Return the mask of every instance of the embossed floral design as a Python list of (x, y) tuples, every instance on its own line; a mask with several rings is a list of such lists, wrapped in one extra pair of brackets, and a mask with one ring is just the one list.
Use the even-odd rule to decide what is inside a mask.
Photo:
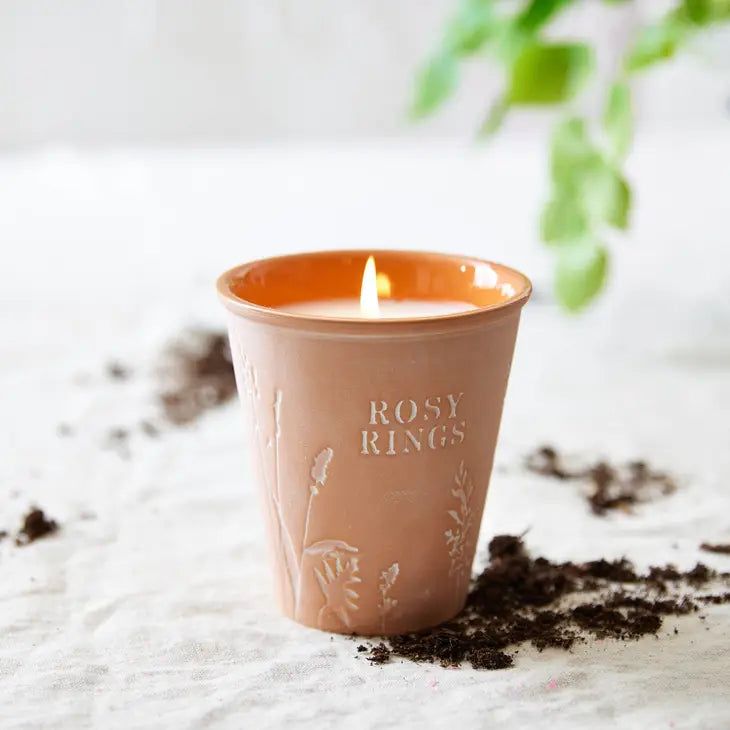
[[(285, 520), (280, 498), (279, 469), (279, 443), (281, 432), (281, 406), (283, 394), (281, 390), (276, 389), (272, 405), (275, 428), (275, 438), (269, 438), (262, 444), (259, 405), (261, 395), (256, 368), (246, 355), (240, 342), (236, 342), (241, 358), (244, 391), (249, 396), (255, 441), (262, 467), (263, 477), (270, 503), (272, 517), (274, 521), (277, 537), (282, 550), (285, 573), (292, 603), (296, 600), (296, 588), (299, 582), (299, 560), (294, 545), (291, 533)], [(266, 454), (272, 448), (274, 452), (274, 483), (272, 484), (266, 466)]]
[[(357, 611), (358, 607), (359, 593), (354, 589), (361, 581), (357, 556), (339, 549), (335, 549), (324, 554), (321, 561), (321, 568), (313, 568), (316, 578), (325, 600), (325, 604), (321, 608), (318, 617), (318, 623), (321, 628), (323, 619), (328, 612), (334, 614), (347, 628), (351, 626), (350, 612)], [(354, 553), (357, 549), (348, 547)]]
[(388, 569), (381, 572), (378, 586), (380, 594), (380, 601), (378, 605), (378, 609), (381, 617), (381, 629), (385, 634), (386, 628), (386, 620), (387, 616), (398, 604), (398, 600), (393, 598), (388, 595), (397, 580), (400, 570), (398, 562), (394, 562)]
[[(310, 473), (311, 478), (313, 482), (309, 488), (309, 496), (304, 526), (302, 545), (302, 561), (304, 556), (308, 552), (309, 530), (314, 498), (320, 494), (320, 490), (325, 486), (328, 475), (328, 468), (334, 453), (331, 447), (326, 447), (317, 454), (313, 461)], [(297, 585), (295, 601), (295, 615), (299, 613), (302, 595), (302, 583), (303, 577), (300, 563), (300, 569), (299, 580)]]
[(470, 567), (467, 563), (466, 554), (466, 545), (473, 527), (472, 520), (471, 499), (473, 492), (473, 483), (462, 459), (454, 478), (455, 487), (451, 489), (451, 493), (458, 501), (458, 510), (448, 510), (448, 514), (456, 524), (453, 528), (446, 530), (444, 534), (450, 559), (449, 576), (456, 576), (458, 586), (465, 577)]
[[(250, 401), (256, 444), (263, 469), (263, 476), (269, 500), (271, 514), (279, 544), (294, 614), (297, 619), (301, 610), (305, 582), (305, 558), (321, 559), (321, 565), (313, 568), (315, 578), (325, 599), (319, 618), (320, 623), (327, 612), (334, 614), (345, 626), (350, 627), (350, 612), (357, 610), (359, 595), (354, 587), (360, 583), (358, 549), (339, 539), (323, 539), (310, 543), (310, 527), (316, 502), (328, 480), (328, 471), (334, 455), (333, 449), (328, 446), (321, 449), (312, 460), (307, 506), (302, 532), (302, 543), (295, 546), (290, 527), (285, 517), (292, 518), (291, 511), (284, 512), (281, 496), (281, 466), (282, 414), (285, 399), (282, 389), (274, 389), (268, 412), (260, 410), (262, 396), (256, 369), (243, 351), (240, 340), (237, 344), (239, 350), (243, 388)], [(262, 414), (270, 425), (273, 415), (273, 429), (262, 433), (260, 418)], [(311, 577), (308, 566), (306, 572)], [(271, 468), (266, 469), (267, 461)]]

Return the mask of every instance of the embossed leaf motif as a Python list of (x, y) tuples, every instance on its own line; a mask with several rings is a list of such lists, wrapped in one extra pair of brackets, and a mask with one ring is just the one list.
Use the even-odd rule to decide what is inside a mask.
[(350, 612), (358, 610), (359, 593), (354, 589), (361, 581), (357, 556), (347, 555), (339, 550), (335, 550), (326, 554), (321, 561), (321, 568), (314, 568), (314, 572), (321, 591), (325, 599), (325, 604), (320, 611), (319, 618), (320, 624), (325, 613), (330, 612), (335, 614), (346, 627), (351, 626)]
[(380, 602), (378, 606), (381, 617), (381, 630), (385, 633), (386, 621), (386, 617), (398, 604), (398, 600), (389, 596), (389, 593), (395, 584), (400, 571), (399, 565), (396, 561), (388, 569), (381, 572), (378, 586), (380, 594)]
[(455, 487), (451, 489), (451, 495), (459, 501), (458, 510), (448, 510), (448, 515), (456, 522), (456, 527), (446, 530), (444, 534), (451, 562), (448, 574), (457, 576), (457, 580), (461, 580), (466, 575), (468, 568), (465, 552), (467, 543), (472, 529), (472, 520), (471, 499), (473, 492), (473, 483), (463, 461), (459, 465), (454, 478)]
[(399, 573), (399, 567), (398, 563), (393, 563), (386, 571), (381, 572), (381, 590), (386, 591), (394, 585)]

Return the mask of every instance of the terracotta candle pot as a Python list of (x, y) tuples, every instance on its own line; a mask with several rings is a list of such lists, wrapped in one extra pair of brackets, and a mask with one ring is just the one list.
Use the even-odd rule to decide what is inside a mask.
[(240, 397), (252, 420), (252, 444), (258, 466), (279, 602), (284, 614), (308, 626), (342, 633), (387, 634), (415, 631), (451, 618), (464, 606), (493, 459), (520, 313), (532, 290), (527, 278), (511, 268), (467, 257), (413, 252), (375, 251), (383, 305), (408, 304), (409, 317), (341, 316), (359, 296), (367, 252), (340, 251), (287, 256), (245, 264), (227, 272), (218, 280), (218, 291), (228, 311), (230, 342)]

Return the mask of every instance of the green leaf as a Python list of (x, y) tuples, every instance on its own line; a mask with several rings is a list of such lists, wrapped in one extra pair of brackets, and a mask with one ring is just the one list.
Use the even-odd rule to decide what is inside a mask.
[(684, 0), (683, 9), (690, 21), (697, 24), (703, 24), (711, 21), (713, 0)]
[(489, 39), (497, 33), (503, 21), (495, 12), (493, 0), (462, 0), (458, 10), (456, 14), (447, 27), (445, 34), (445, 47), (455, 54), (463, 56), (471, 55), (479, 51)]
[(656, 63), (673, 57), (682, 45), (700, 29), (712, 23), (730, 21), (730, 0), (683, 0), (678, 7), (663, 17), (660, 21), (643, 29), (640, 33), (625, 61), (627, 71), (639, 71)]
[(693, 22), (702, 24), (720, 22), (726, 20), (730, 20), (730, 0), (684, 0), (684, 10)]
[(720, 22), (730, 19), (730, 0), (684, 0), (683, 5), (681, 10), (690, 21), (698, 25), (706, 25), (715, 22)]
[(535, 43), (524, 48), (515, 60), (511, 73), (508, 99), (513, 104), (535, 105), (560, 103), (571, 99), (579, 89), (591, 71), (593, 64), (592, 48), (585, 44), (547, 44)]
[(573, 206), (581, 210), (590, 225), (607, 223), (622, 230), (627, 227), (631, 198), (628, 185), (612, 164), (608, 162), (589, 138), (585, 121), (579, 118), (570, 118), (557, 125), (552, 137), (550, 158), (551, 176), (555, 190), (554, 199), (571, 199)]
[(606, 249), (599, 243), (586, 241), (582, 241), (559, 249), (555, 279), (555, 290), (557, 298), (564, 307), (571, 311), (578, 311), (583, 308), (601, 291), (606, 279), (608, 268), (608, 255)]
[(422, 118), (431, 113), (451, 95), (456, 87), (457, 77), (457, 66), (455, 58), (449, 54), (443, 54), (431, 60), (422, 70), (417, 79), (415, 94), (411, 109), (411, 115), (415, 118)]
[(510, 21), (502, 24), (495, 34), (491, 44), (495, 57), (508, 68), (511, 67), (524, 48), (532, 43), (533, 39), (530, 35), (524, 33), (519, 30), (514, 22)]
[(550, 148), (550, 166), (553, 183), (558, 187), (570, 188), (575, 177), (576, 169), (587, 164), (595, 151), (589, 140), (585, 121), (581, 118), (571, 117), (562, 121), (556, 126), (552, 136)]
[(627, 229), (631, 198), (628, 185), (618, 172), (597, 152), (589, 156), (573, 169), (572, 174), (563, 184), (563, 189), (572, 192), (578, 199), (583, 210), (593, 225), (606, 223), (620, 229)]
[(554, 198), (545, 205), (541, 218), (541, 236), (546, 243), (553, 244), (570, 243), (583, 238), (588, 233), (588, 220), (577, 197), (558, 193), (558, 197)]
[(517, 17), (515, 22), (518, 29), (527, 33), (533, 34), (543, 26), (558, 12), (574, 0), (532, 0), (527, 6)]
[(615, 228), (623, 230), (627, 229), (629, 225), (629, 216), (632, 199), (631, 190), (626, 180), (615, 172), (614, 186), (606, 205), (605, 212), (605, 218), (606, 222)]
[(509, 103), (505, 96), (500, 96), (491, 106), (485, 119), (478, 132), (478, 137), (488, 137), (496, 133), (501, 126), (510, 108)]
[(690, 25), (682, 14), (672, 12), (659, 22), (653, 25), (648, 26), (641, 31), (625, 62), (627, 70), (633, 72), (641, 70), (663, 60), (673, 57), (681, 45), (690, 35)]
[(610, 89), (606, 106), (604, 112), (603, 122), (613, 156), (617, 159), (622, 159), (627, 153), (631, 143), (633, 124), (630, 90), (626, 82), (616, 82)]

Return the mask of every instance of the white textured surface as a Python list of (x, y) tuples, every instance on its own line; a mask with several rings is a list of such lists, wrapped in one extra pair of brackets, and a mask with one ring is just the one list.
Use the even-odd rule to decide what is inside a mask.
[[(730, 331), (727, 199), (730, 145), (709, 138), (692, 143), (667, 140), (643, 144), (633, 163), (640, 205), (632, 242), (619, 242), (611, 291), (601, 305), (580, 320), (559, 316), (544, 294), (546, 262), (531, 234), (542, 166), (541, 150), (502, 147), (476, 158), (458, 151), (340, 151), (135, 153), (76, 156), (64, 153), (5, 158), (0, 165), (2, 280), (0, 299), (0, 528), (15, 528), (28, 504), (36, 501), (64, 524), (60, 535), (22, 549), (0, 542), (0, 728), (49, 728), (436, 727), (524, 727), (721, 728), (730, 726), (730, 608), (709, 609), (706, 621), (668, 618), (665, 637), (632, 643), (595, 642), (566, 653), (521, 648), (515, 668), (500, 673), (398, 663), (376, 668), (355, 657), (353, 642), (297, 627), (271, 612), (256, 500), (247, 473), (243, 425), (235, 404), (212, 413), (192, 428), (166, 432), (157, 441), (135, 433), (128, 462), (102, 446), (109, 426), (131, 427), (154, 412), (154, 363), (161, 345), (186, 324), (223, 322), (211, 286), (219, 269), (252, 256), (315, 246), (419, 246), (479, 253), (523, 267), (538, 283), (538, 294), (524, 314), (482, 537), (530, 528), (529, 544), (557, 560), (627, 555), (641, 565), (672, 560), (685, 567), (700, 559), (728, 570), (728, 558), (699, 554), (701, 539), (730, 540), (730, 427)], [(516, 467), (525, 451), (546, 440), (586, 456), (643, 457), (682, 476), (679, 494), (633, 516), (591, 517), (573, 488), (526, 475)], [(114, 356), (134, 366), (134, 378), (125, 384), (106, 381), (102, 365)], [(63, 420), (74, 426), (74, 437), (57, 438), (56, 425)]]

